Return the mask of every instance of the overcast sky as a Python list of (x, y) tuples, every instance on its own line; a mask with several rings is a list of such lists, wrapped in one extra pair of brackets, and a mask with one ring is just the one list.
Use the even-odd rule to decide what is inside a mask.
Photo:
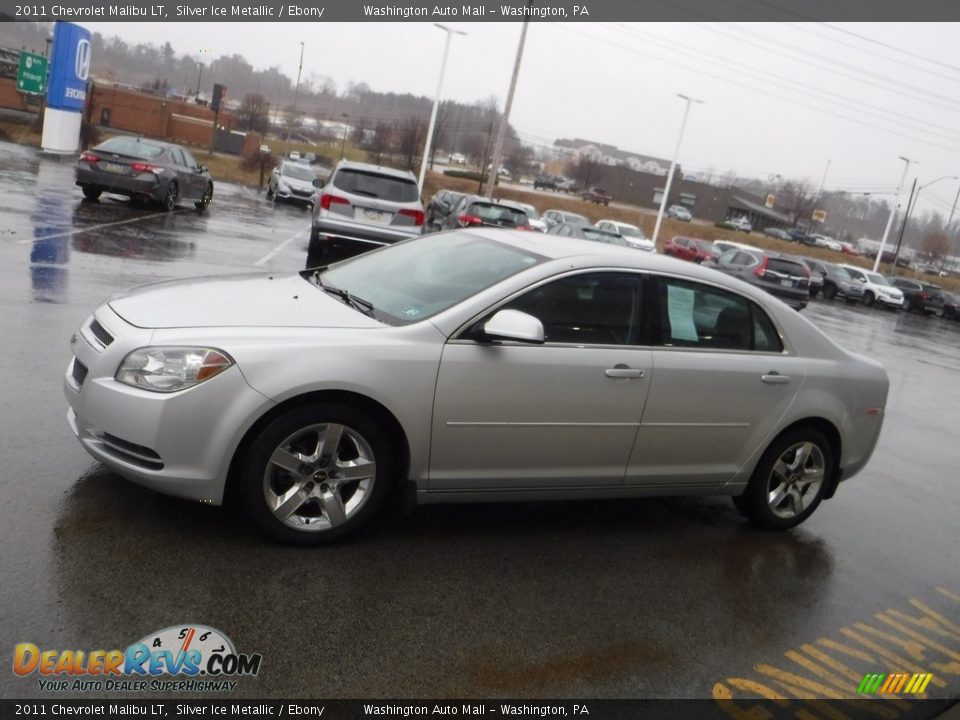
[[(676, 141), (684, 105), (677, 92), (705, 101), (692, 109), (680, 152), (680, 163), (692, 170), (732, 170), (762, 177), (808, 178), (819, 186), (829, 160), (826, 188), (892, 192), (902, 172), (901, 154), (919, 162), (906, 181), (917, 175), (921, 184), (960, 172), (960, 27), (954, 24), (680, 23), (608, 24), (534, 23), (530, 26), (510, 123), (531, 143), (549, 144), (558, 137), (582, 137), (640, 153), (670, 158)], [(276, 66), (295, 79), (301, 41), (305, 42), (304, 77), (312, 73), (332, 77), (341, 93), (350, 81), (367, 83), (372, 89), (434, 96), (445, 34), (431, 23), (352, 24), (236, 23), (80, 23), (106, 36), (119, 35), (129, 42), (171, 43), (179, 53), (243, 54), (256, 69)], [(501, 23), (450, 23), (469, 34), (453, 38), (441, 97), (469, 103), (495, 94), (503, 107), (522, 25)], [(959, 181), (943, 180), (924, 190), (919, 207), (950, 211)]]

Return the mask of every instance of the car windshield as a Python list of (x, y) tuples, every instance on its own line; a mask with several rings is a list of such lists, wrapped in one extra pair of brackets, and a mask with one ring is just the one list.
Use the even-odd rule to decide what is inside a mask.
[(843, 267), (833, 266), (833, 273), (842, 279), (846, 279), (848, 280), (852, 279), (850, 275)]
[(402, 203), (414, 202), (418, 200), (419, 194), (416, 182), (412, 180), (360, 170), (345, 168), (335, 173), (333, 180), (333, 186), (348, 193)]
[(96, 150), (140, 159), (151, 159), (156, 158), (163, 154), (166, 148), (134, 137), (118, 136), (107, 140), (95, 148)]
[(704, 240), (694, 239), (693, 242), (698, 249), (709, 254), (718, 255), (722, 248), (714, 245), (714, 244)]
[(353, 258), (322, 272), (319, 277), (323, 284), (344, 290), (372, 304), (376, 318), (392, 324), (407, 324), (424, 320), (517, 273), (542, 262), (545, 258), (498, 242), (465, 234), (425, 236)]
[(638, 228), (634, 226), (626, 224), (619, 224), (617, 227), (621, 236), (642, 239), (646, 239), (645, 234)]
[(564, 213), (563, 216), (565, 221), (571, 224), (586, 225), (591, 225), (590, 221), (585, 217), (581, 215), (572, 213)]
[(316, 177), (313, 171), (309, 168), (301, 165), (293, 164), (285, 164), (281, 173), (285, 176), (304, 181), (312, 182)]
[(798, 262), (779, 258), (768, 258), (767, 269), (778, 273), (790, 275), (801, 276), (807, 275), (808, 271), (805, 266)]

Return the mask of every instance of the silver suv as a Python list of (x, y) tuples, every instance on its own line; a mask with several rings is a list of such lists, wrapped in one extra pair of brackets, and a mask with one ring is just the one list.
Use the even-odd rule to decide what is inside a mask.
[(314, 209), (308, 259), (308, 265), (324, 265), (415, 236), (420, 235), (425, 218), (416, 179), (412, 173), (364, 163), (340, 161), (321, 190), (319, 201)]
[(317, 188), (320, 184), (315, 172), (310, 166), (295, 161), (282, 161), (271, 173), (267, 188), (266, 195), (268, 200), (284, 200), (311, 208), (315, 206), (318, 193)]

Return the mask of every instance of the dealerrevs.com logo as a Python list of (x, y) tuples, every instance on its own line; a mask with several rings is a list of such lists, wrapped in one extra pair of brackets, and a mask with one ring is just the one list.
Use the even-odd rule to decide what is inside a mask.
[(13, 670), (16, 675), (27, 678), (36, 674), (40, 690), (54, 692), (99, 691), (233, 691), (238, 683), (235, 677), (253, 677), (258, 674), (262, 658), (260, 654), (238, 654), (232, 641), (220, 631), (206, 626), (185, 624), (166, 628), (130, 645), (124, 650), (69, 650), (43, 649), (32, 643), (19, 643), (14, 647)]

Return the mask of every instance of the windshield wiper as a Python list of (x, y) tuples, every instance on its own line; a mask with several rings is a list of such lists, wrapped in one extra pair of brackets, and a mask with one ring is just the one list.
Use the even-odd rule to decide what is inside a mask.
[(320, 288), (324, 291), (336, 297), (346, 304), (370, 317), (374, 317), (374, 305), (369, 301), (352, 294), (349, 291), (326, 284), (322, 281), (320, 271), (313, 272), (313, 277)]

